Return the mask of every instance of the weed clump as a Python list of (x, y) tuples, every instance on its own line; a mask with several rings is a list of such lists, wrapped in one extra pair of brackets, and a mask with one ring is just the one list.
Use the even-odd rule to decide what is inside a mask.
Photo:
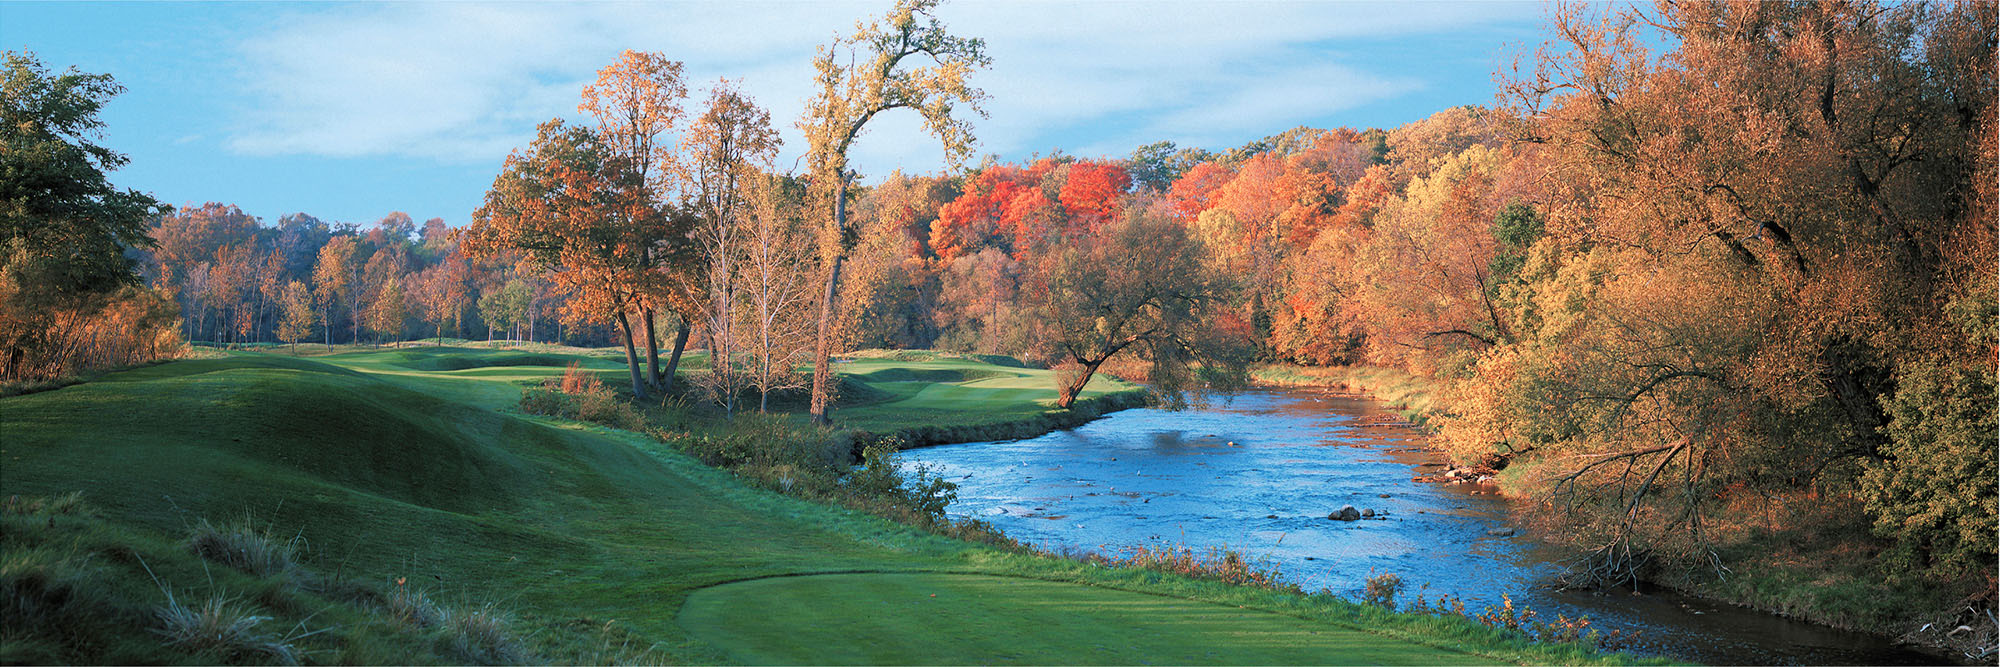
[(258, 529), (246, 519), (226, 526), (217, 526), (204, 518), (194, 527), (188, 540), (189, 547), (193, 553), (203, 558), (259, 577), (288, 576), (294, 574), (297, 566), (296, 560), (304, 543), (303, 535), (296, 535), (286, 540), (273, 534), (268, 528)]
[(216, 656), (227, 662), (253, 661), (289, 665), (299, 664), (299, 652), (286, 637), (273, 637), (259, 631), (259, 626), (271, 618), (253, 614), (248, 608), (218, 596), (212, 596), (198, 606), (189, 606), (179, 602), (169, 590), (166, 603), (155, 609), (157, 624), (153, 631), (162, 636), (167, 645), (197, 653)]
[(525, 651), (511, 631), (512, 619), (508, 613), (491, 603), (471, 608), (452, 611), (444, 616), (443, 623), (450, 655), (471, 664), (517, 664), (528, 661)]
[(434, 627), (440, 624), (444, 617), (444, 612), (429, 596), (427, 592), (407, 585), (407, 578), (400, 577), (395, 580), (395, 585), (387, 595), (383, 597), (383, 606), (389, 618), (401, 625), (414, 630), (421, 630)]
[(63, 495), (50, 497), (38, 496), (24, 497), (17, 495), (9, 496), (0, 502), (0, 514), (15, 516), (72, 516), (85, 514), (89, 509), (82, 499), (81, 491), (74, 491)]

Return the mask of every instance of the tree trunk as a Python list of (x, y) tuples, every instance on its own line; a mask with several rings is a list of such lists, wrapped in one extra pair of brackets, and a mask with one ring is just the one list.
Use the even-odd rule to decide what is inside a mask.
[(691, 333), (691, 325), (684, 320), (679, 325), (669, 361), (666, 367), (663, 384), (661, 391), (664, 396), (671, 391), (676, 377), (677, 368)]
[(845, 251), (846, 211), (845, 207), (846, 175), (841, 173), (834, 205), (834, 232), (840, 237), (835, 240), (836, 253), (829, 265), (828, 274), (819, 315), (817, 340), (815, 346), (815, 361), (810, 404), (811, 422), (816, 425), (828, 424), (827, 412), (831, 377), (830, 355), (834, 324), (833, 315), (839, 295), (838, 291)]
[(1098, 367), (1103, 363), (1104, 359), (1084, 363), (1082, 372), (1073, 379), (1067, 382), (1060, 388), (1057, 407), (1064, 409), (1069, 409), (1093, 376)]
[(639, 363), (633, 342), (633, 328), (626, 313), (621, 309), (617, 314), (617, 320), (623, 332), (624, 349), (626, 354), (634, 397), (642, 399), (647, 397), (640, 371)]
[(648, 366), (648, 382), (654, 388), (664, 390), (661, 385), (658, 338), (656, 334), (655, 313), (651, 308), (642, 308), (641, 312), (644, 317), (643, 321), (646, 339)]

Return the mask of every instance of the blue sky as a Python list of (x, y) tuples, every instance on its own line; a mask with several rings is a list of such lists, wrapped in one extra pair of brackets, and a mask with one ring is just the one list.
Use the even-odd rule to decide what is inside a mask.
[[(105, 109), (105, 144), (132, 158), (111, 180), (174, 203), (231, 202), (266, 220), (302, 210), (323, 219), (367, 223), (395, 210), (463, 225), (510, 148), (526, 144), (538, 122), (557, 116), (573, 118), (579, 89), (625, 48), (656, 51), (686, 62), (692, 102), (718, 76), (735, 80), (772, 113), (787, 142), (779, 166), (791, 167), (803, 144), (792, 125), (810, 91), (814, 46), (889, 6), (878, 2), (495, 3), (0, 3), (0, 49), (33, 51), (50, 67), (111, 74), (128, 89)], [(959, 2), (939, 12), (955, 33), (986, 38), (994, 65), (973, 80), (991, 94), (988, 119), (976, 122), (981, 152), (1015, 160), (1057, 149), (1074, 155), (1119, 157), (1153, 140), (1221, 149), (1300, 125), (1394, 127), (1453, 105), (1493, 103), (1493, 71), (1538, 44), (1546, 13), (1538, 2)], [(909, 113), (878, 118), (854, 149), (855, 164), (872, 180), (899, 168), (912, 174), (942, 170), (942, 153)]]

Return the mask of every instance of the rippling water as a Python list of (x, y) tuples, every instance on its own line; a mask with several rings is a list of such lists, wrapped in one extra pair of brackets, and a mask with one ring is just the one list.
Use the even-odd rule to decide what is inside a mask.
[[(1596, 628), (1638, 630), (1644, 638), (1637, 651), (1718, 664), (1924, 664), (1939, 659), (1898, 648), (1880, 637), (1851, 633), (1674, 595), (1562, 592), (1547, 587), (1561, 554), (1527, 538), (1491, 534), (1508, 528), (1509, 502), (1473, 486), (1415, 483), (1410, 478), (1442, 461), (1424, 448), (1424, 436), (1365, 397), (1328, 391), (1287, 390), (1238, 392), (1181, 413), (1141, 408), (1116, 413), (1077, 429), (1026, 440), (961, 444), (904, 452), (904, 466), (926, 465), (960, 486), (951, 513), (985, 519), (1026, 544), (1114, 553), (1139, 545), (1234, 549), (1306, 588), (1356, 597), (1372, 574), (1397, 573), (1408, 586), (1401, 599), (1457, 594), (1471, 610), (1500, 605), (1502, 593), (1544, 616), (1588, 614)], [(1382, 519), (1340, 523), (1325, 517), (1343, 505), (1374, 510)]]

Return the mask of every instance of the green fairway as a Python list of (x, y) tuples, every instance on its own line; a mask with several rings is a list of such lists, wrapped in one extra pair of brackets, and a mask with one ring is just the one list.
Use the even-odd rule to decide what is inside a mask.
[(841, 574), (760, 579), (703, 589), (689, 598), (679, 621), (694, 636), (719, 646), (733, 659), (748, 664), (1278, 664), (1421, 665), (1490, 664), (1493, 660), (1286, 616), (1176, 598), (1026, 579), (956, 574)]
[[(1575, 649), (1527, 645), (1460, 622), (1400, 617), (1344, 603), (997, 550), (940, 537), (876, 517), (758, 490), (644, 435), (522, 415), (514, 407), (523, 383), (554, 375), (571, 360), (614, 373), (616, 360), (446, 348), (365, 351), (303, 359), (258, 353), (176, 362), (111, 374), (98, 381), (0, 400), (0, 496), (51, 496), (79, 490), (110, 528), (10, 530), (0, 538), (10, 560), (24, 553), (82, 552), (138, 610), (123, 630), (132, 642), (153, 642), (144, 625), (161, 589), (255, 601), (271, 626), (321, 629), (340, 614), (317, 615), (340, 594), (265, 578), (204, 576), (204, 565), (168, 548), (199, 520), (245, 517), (301, 540), (305, 566), (386, 587), (402, 578), (439, 600), (511, 609), (532, 657), (549, 661), (998, 662), (1010, 654), (1028, 662), (1437, 662), (1461, 657), (1422, 644), (1448, 645), (1476, 653), (1479, 661), (1603, 661)], [(960, 359), (915, 362), (864, 360), (841, 365), (847, 373), (877, 374), (879, 424), (901, 409), (906, 423), (927, 419), (916, 410), (1006, 410), (1054, 393), (1027, 371)], [(471, 661), (440, 647), (433, 657), (405, 652), (448, 642), (390, 640), (367, 624), (344, 623), (298, 641), (325, 662)], [(62, 648), (4, 637), (8, 662), (133, 661), (85, 642)], [(887, 615), (882, 610), (914, 589), (972, 605), (948, 624), (918, 606)], [(914, 576), (774, 579), (732, 584), (759, 577), (854, 571), (989, 574), (1016, 578)], [(839, 643), (831, 639), (855, 622), (866, 622), (877, 644)], [(151, 550), (110, 546), (103, 534), (140, 534)], [(156, 660), (210, 662), (216, 655), (161, 651)], [(614, 635), (625, 653), (603, 653)]]

